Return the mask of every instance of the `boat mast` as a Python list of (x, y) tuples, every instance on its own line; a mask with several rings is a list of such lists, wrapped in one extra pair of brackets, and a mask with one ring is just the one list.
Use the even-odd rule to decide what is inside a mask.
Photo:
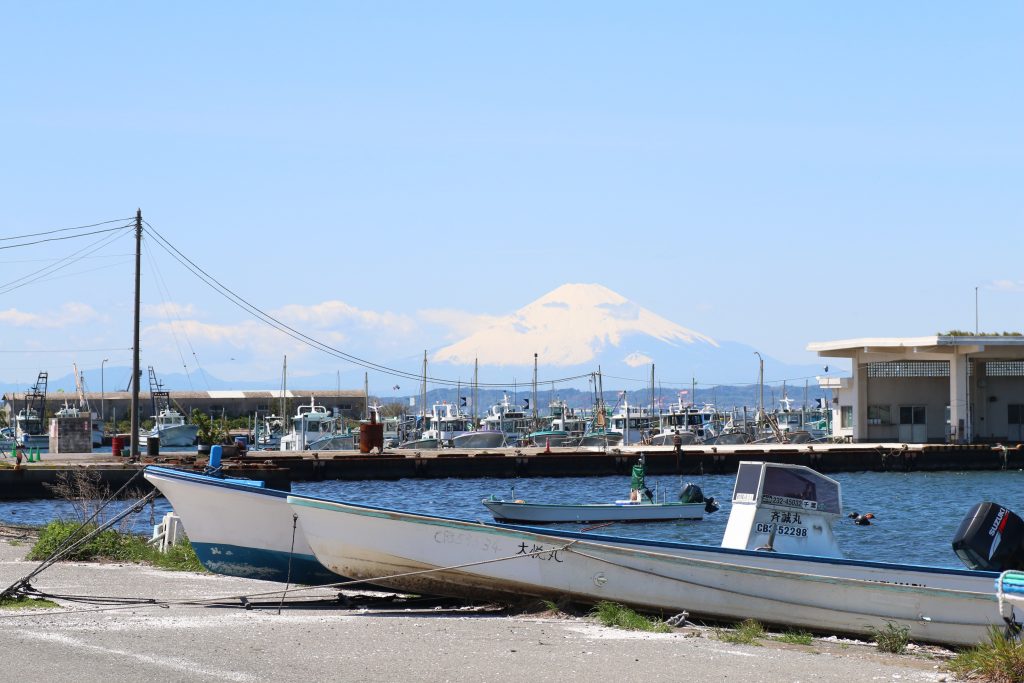
[(473, 420), (474, 430), (480, 426), (477, 420), (478, 382), (478, 358), (475, 358), (474, 363), (474, 374), (472, 396), (472, 404)]
[(133, 363), (130, 430), (131, 436), (130, 456), (132, 460), (138, 460), (140, 456), (139, 439), (139, 386), (140, 364), (140, 322), (141, 256), (142, 224), (141, 209), (137, 209), (136, 218), (136, 239), (135, 262), (134, 296), (133, 337)]
[(532, 392), (532, 415), (533, 429), (537, 429), (538, 416), (537, 397), (537, 380), (538, 358), (538, 354), (534, 352), (534, 366)]
[(650, 401), (650, 419), (652, 424), (655, 413), (655, 366), (652, 362), (651, 367)]
[(421, 389), (421, 415), (423, 418), (423, 428), (425, 428), (426, 411), (427, 407), (426, 403), (427, 399), (427, 350), (425, 350), (423, 360), (423, 371)]
[[(366, 414), (364, 419), (370, 420), (370, 411), (368, 397), (368, 372), (364, 372), (364, 409)], [(339, 397), (340, 395), (340, 389), (339, 391)]]

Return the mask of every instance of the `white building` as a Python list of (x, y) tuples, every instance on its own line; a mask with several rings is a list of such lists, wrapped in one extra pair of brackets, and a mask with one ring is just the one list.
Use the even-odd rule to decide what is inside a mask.
[(1024, 337), (987, 335), (956, 336), (937, 335), (911, 338), (869, 338), (810, 343), (807, 348), (822, 357), (852, 359), (852, 376), (847, 378), (821, 377), (818, 385), (833, 392), (833, 433), (856, 442), (957, 443), (994, 442), (1022, 442), (1024, 434)]

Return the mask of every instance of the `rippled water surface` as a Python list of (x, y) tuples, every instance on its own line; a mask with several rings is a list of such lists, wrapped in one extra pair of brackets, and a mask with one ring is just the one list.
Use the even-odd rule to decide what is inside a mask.
[[(848, 558), (955, 567), (961, 566), (949, 545), (962, 518), (977, 501), (996, 501), (1024, 515), (1024, 472), (1009, 472), (931, 473), (857, 473), (833, 475), (842, 483), (843, 511), (872, 512), (877, 517), (873, 526), (855, 526), (850, 519), (840, 518), (835, 527), (839, 544)], [(492, 494), (507, 498), (514, 496), (530, 502), (581, 503), (607, 502), (628, 497), (629, 477), (599, 477), (518, 479), (465, 479), (378, 481), (340, 481), (297, 483), (292, 486), (296, 493), (473, 520), (492, 520), (480, 500)], [(599, 533), (719, 545), (727, 520), (734, 475), (708, 475), (701, 477), (647, 476), (649, 488), (674, 499), (685, 481), (696, 483), (709, 495), (721, 501), (722, 509), (700, 521), (617, 524), (595, 530)], [(20, 501), (0, 503), (0, 521), (39, 525), (57, 517), (74, 518), (73, 504), (62, 501)], [(146, 533), (151, 527), (150, 508), (135, 521), (135, 529)], [(164, 499), (157, 500), (153, 514), (157, 519), (170, 509)], [(580, 525), (558, 525), (562, 528), (579, 529)]]

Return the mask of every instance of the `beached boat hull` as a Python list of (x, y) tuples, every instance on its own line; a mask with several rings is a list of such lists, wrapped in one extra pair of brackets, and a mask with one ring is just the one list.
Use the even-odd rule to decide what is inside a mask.
[(146, 468), (144, 475), (168, 500), (180, 520), (201, 564), (213, 573), (273, 581), (312, 584), (330, 583), (345, 580), (328, 570), (315, 558), (298, 522), (293, 530), (293, 514), (286, 502), (287, 492), (253, 487), (196, 473), (151, 466)]
[(469, 598), (519, 601), (525, 596), (555, 599), (564, 596), (587, 602), (608, 600), (665, 614), (688, 611), (691, 615), (724, 620), (752, 619), (821, 632), (866, 634), (889, 623), (907, 627), (912, 640), (969, 646), (987, 639), (989, 625), (1001, 625), (993, 582), (998, 574), (798, 556), (546, 530), (536, 528), (492, 525), (291, 496), (287, 500), (298, 515), (315, 556), (332, 571), (399, 590)]
[(482, 503), (490, 510), (495, 519), (500, 522), (547, 523), (590, 523), (612, 521), (626, 522), (688, 520), (702, 520), (706, 504), (673, 502), (659, 503), (632, 503), (565, 505), (522, 503), (510, 501), (483, 499)]

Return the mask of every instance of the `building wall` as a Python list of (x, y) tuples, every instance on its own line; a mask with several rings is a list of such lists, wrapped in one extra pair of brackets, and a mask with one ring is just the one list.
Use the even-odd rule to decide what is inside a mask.
[[(871, 377), (867, 381), (867, 387), (863, 395), (867, 425), (867, 441), (899, 441), (899, 406), (924, 406), (926, 413), (926, 438), (928, 442), (945, 442), (949, 437), (945, 411), (949, 401), (949, 377), (916, 377), (882, 378)], [(872, 416), (875, 407), (888, 409), (888, 416), (879, 419), (877, 412)]]
[(1011, 426), (1008, 422), (1008, 410), (1010, 405), (1024, 405), (1024, 378), (1010, 376), (1002, 377), (980, 376), (975, 383), (972, 403), (975, 437), (984, 441), (1021, 442), (1023, 436), (1018, 425)]

